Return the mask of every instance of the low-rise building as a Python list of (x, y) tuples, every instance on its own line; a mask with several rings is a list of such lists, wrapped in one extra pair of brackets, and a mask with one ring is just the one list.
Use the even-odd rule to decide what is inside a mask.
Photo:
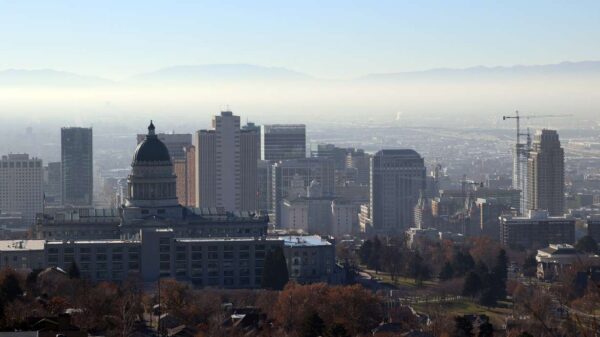
[(434, 228), (411, 228), (406, 231), (407, 237), (407, 244), (410, 249), (415, 249), (420, 241), (426, 240), (431, 242), (435, 242), (439, 241), (439, 231)]
[(597, 243), (600, 243), (600, 215), (591, 215), (587, 217), (587, 234), (593, 238)]
[(95, 281), (122, 281), (132, 274), (137, 275), (145, 282), (153, 282), (162, 277), (174, 278), (180, 281), (189, 282), (198, 287), (247, 288), (260, 287), (266, 253), (276, 246), (283, 246), (283, 241), (277, 238), (264, 237), (260, 238), (245, 237), (233, 238), (177, 238), (171, 229), (142, 230), (138, 240), (51, 241), (47, 243), (47, 266), (56, 266), (66, 270), (73, 261), (78, 264), (82, 277)]
[(370, 205), (368, 204), (363, 204), (361, 205), (360, 206), (360, 213), (358, 214), (359, 228), (361, 233), (367, 233), (367, 232), (372, 225), (372, 223), (370, 215)]
[(284, 253), (287, 262), (290, 279), (293, 279), (300, 283), (328, 282), (333, 284), (333, 279), (335, 267), (335, 246), (330, 242), (316, 235), (310, 236), (280, 236), (279, 239), (283, 240), (284, 248)]
[(311, 233), (323, 235), (332, 235), (336, 237), (354, 233), (355, 224), (358, 224), (358, 210), (357, 206), (342, 199), (328, 198), (315, 198), (302, 197), (292, 200), (283, 200), (280, 224), (282, 229), (295, 230), (300, 230)]
[(560, 277), (563, 272), (577, 266), (586, 269), (590, 267), (596, 267), (600, 266), (600, 255), (580, 253), (570, 244), (550, 244), (548, 247), (538, 250), (536, 255), (537, 267), (537, 278), (544, 280), (554, 280)]
[(527, 216), (520, 217), (511, 215), (504, 215), (500, 216), (500, 241), (502, 245), (510, 247), (531, 248), (537, 248), (544, 247), (550, 244), (558, 244), (562, 243), (573, 244), (575, 240), (575, 219), (567, 216), (550, 216), (547, 211), (540, 211), (530, 210)]
[(45, 259), (44, 250), (45, 240), (2, 240), (0, 243), (0, 269), (7, 268), (32, 270), (35, 269), (42, 269), (45, 265)]
[(73, 262), (77, 265), (82, 277), (94, 282), (105, 281), (121, 282), (131, 275), (135, 275), (145, 282), (153, 282), (162, 277), (174, 278), (180, 281), (188, 282), (198, 287), (241, 288), (260, 288), (266, 254), (277, 247), (282, 247), (286, 258), (290, 279), (300, 283), (325, 282), (333, 282), (335, 269), (335, 245), (319, 236), (206, 237), (184, 238), (177, 237), (172, 229), (160, 229), (142, 230), (136, 239), (66, 240), (57, 241), (35, 240), (10, 240), (0, 241), (0, 268), (7, 267), (30, 270), (51, 267), (57, 267), (67, 271)]

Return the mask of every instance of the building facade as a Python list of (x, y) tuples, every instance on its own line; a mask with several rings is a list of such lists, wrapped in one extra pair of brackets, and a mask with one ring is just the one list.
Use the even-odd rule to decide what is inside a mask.
[(258, 134), (256, 129), (240, 130), (240, 117), (233, 115), (231, 111), (223, 111), (220, 115), (213, 117), (213, 130), (201, 130), (196, 133), (194, 143), (196, 150), (196, 207), (221, 207), (228, 211), (241, 210), (257, 210), (257, 180)]
[(10, 268), (13, 269), (25, 269), (30, 270), (43, 268), (46, 266), (44, 246), (45, 248), (45, 240), (2, 240), (0, 243), (0, 269)]
[(592, 215), (587, 217), (587, 235), (591, 236), (597, 243), (600, 243), (600, 215)]
[(47, 205), (57, 206), (61, 204), (62, 200), (62, 183), (61, 162), (50, 162), (44, 168), (44, 193), (46, 206)]
[(180, 159), (172, 158), (176, 179), (177, 196), (180, 203), (185, 206), (195, 207), (195, 186), (196, 188), (195, 179), (195, 148), (193, 145), (189, 145), (184, 148), (185, 155), (184, 159)]
[(75, 205), (79, 206), (92, 205), (93, 197), (93, 151), (92, 128), (68, 127), (63, 127), (61, 131), (62, 198), (62, 205)]
[(415, 150), (381, 150), (374, 155), (371, 161), (370, 204), (372, 231), (385, 234), (402, 233), (414, 225), (414, 210), (419, 198), (420, 192), (425, 189), (425, 180), (426, 170), (423, 159)]
[(346, 169), (354, 169), (356, 172), (356, 183), (363, 185), (368, 185), (370, 181), (370, 160), (371, 156), (362, 149), (350, 149), (346, 156)]
[(578, 252), (571, 244), (550, 244), (549, 246), (538, 250), (536, 255), (537, 269), (537, 276), (539, 279), (549, 281), (558, 280), (563, 273), (568, 271), (576, 265), (586, 268), (593, 267), (600, 267), (600, 256), (593, 254), (586, 254)]
[(510, 215), (504, 215), (500, 217), (500, 243), (505, 246), (523, 248), (537, 248), (544, 247), (550, 244), (573, 244), (575, 240), (575, 219), (565, 216), (551, 216), (548, 211), (534, 211), (530, 210), (527, 216), (522, 216), (518, 217)]
[(43, 207), (43, 171), (42, 160), (37, 158), (30, 158), (28, 154), (9, 154), (0, 158), (0, 210), (3, 212), (17, 212), (21, 214), (23, 221), (23, 226), (31, 225), (35, 218), (36, 213), (41, 212)]
[(277, 238), (283, 240), (284, 254), (286, 258), (290, 279), (296, 280), (299, 283), (311, 283), (322, 282), (333, 283), (337, 282), (333, 279), (335, 272), (335, 246), (330, 242), (316, 235), (311, 236), (281, 236)]
[(139, 277), (143, 282), (154, 282), (160, 278), (171, 278), (190, 283), (197, 287), (238, 288), (260, 288), (267, 254), (277, 247), (282, 247), (291, 279), (299, 283), (330, 282), (334, 281), (335, 263), (335, 252), (333, 244), (317, 236), (280, 236), (256, 238), (252, 237), (178, 238), (170, 228), (158, 229), (142, 230), (135, 240), (114, 239), (82, 240), (0, 240), (0, 268), (6, 267), (29, 270), (56, 267), (67, 270), (73, 262), (78, 266), (82, 278), (95, 282), (107, 281), (120, 282), (131, 276)]
[(258, 179), (258, 162), (260, 159), (260, 128), (252, 124), (248, 124), (241, 129), (240, 136), (240, 151), (241, 199), (240, 209), (245, 210), (259, 210)]
[(544, 129), (536, 133), (533, 144), (532, 150), (529, 154), (527, 172), (528, 172), (527, 185), (527, 201), (529, 210), (547, 210), (551, 215), (558, 216), (563, 215), (565, 211), (564, 180), (564, 151), (560, 143), (558, 133), (554, 130), (550, 130)]
[(302, 197), (292, 200), (285, 199), (283, 202), (280, 228), (296, 231), (338, 237), (351, 234), (355, 232), (354, 228), (358, 226), (358, 211), (357, 206), (340, 199), (321, 197)]
[(336, 170), (344, 170), (346, 167), (346, 158), (351, 149), (343, 148), (338, 147), (333, 144), (317, 144), (316, 149), (312, 149), (311, 145), (311, 157), (328, 158), (334, 160), (334, 165)]
[(301, 159), (306, 157), (306, 126), (303, 124), (275, 124), (271, 125), (262, 125), (260, 138), (261, 144), (261, 160), (275, 161), (291, 159)]
[(302, 195), (306, 193), (306, 188), (314, 181), (319, 183), (321, 191), (322, 197), (331, 197), (335, 195), (335, 174), (334, 164), (332, 160), (325, 158), (303, 158), (305, 159), (285, 160), (274, 163), (271, 167), (271, 174), (270, 195), (269, 199), (271, 203), (271, 221), (276, 224), (279, 224), (280, 217), (283, 200), (293, 194), (294, 186), (293, 182), (299, 180), (301, 184)]

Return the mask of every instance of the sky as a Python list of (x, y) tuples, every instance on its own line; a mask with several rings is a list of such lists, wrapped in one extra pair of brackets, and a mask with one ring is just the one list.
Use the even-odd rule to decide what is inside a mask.
[(342, 79), (377, 73), (424, 70), (434, 68), (460, 68), (483, 65), (490, 66), (508, 66), (518, 64), (547, 64), (568, 61), (600, 60), (600, 1), (398, 1), (305, 0), (301, 1), (133, 1), (58, 1), (0, 0), (0, 69), (31, 69), (48, 68), (119, 80), (137, 74), (175, 65), (240, 63), (287, 68), (317, 77)]

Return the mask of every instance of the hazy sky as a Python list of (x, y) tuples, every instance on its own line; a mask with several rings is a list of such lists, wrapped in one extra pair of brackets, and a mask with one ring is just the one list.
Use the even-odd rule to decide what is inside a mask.
[(117, 79), (171, 65), (226, 63), (242, 63), (284, 67), (324, 78), (347, 78), (370, 73), (419, 70), (438, 67), (466, 67), (480, 65), (503, 65), (555, 63), (565, 61), (600, 60), (600, 1), (398, 1), (308, 1), (123, 1), (52, 1), (0, 0), (0, 68), (51, 68)]

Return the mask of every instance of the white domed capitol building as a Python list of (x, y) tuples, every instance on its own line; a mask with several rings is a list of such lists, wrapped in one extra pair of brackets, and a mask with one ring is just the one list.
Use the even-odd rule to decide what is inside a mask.
[[(200, 286), (240, 288), (252, 288), (260, 286), (265, 254), (278, 246), (283, 248), (287, 261), (290, 278), (302, 282), (332, 282), (335, 277), (335, 250), (333, 244), (317, 236), (268, 236), (268, 216), (246, 211), (226, 212), (218, 208), (202, 209), (182, 206), (178, 201), (176, 187), (176, 177), (167, 146), (156, 136), (154, 123), (150, 122), (146, 137), (137, 147), (133, 156), (131, 172), (127, 179), (127, 195), (123, 205), (116, 209), (72, 208), (51, 208), (38, 215), (34, 231), (38, 247), (43, 246), (38, 259), (32, 259), (21, 267), (35, 268), (53, 266), (67, 269), (72, 262), (77, 264), (83, 276), (93, 281), (120, 281), (131, 275), (138, 275), (143, 281), (151, 282), (161, 277), (171, 277)], [(310, 255), (310, 263), (303, 263), (304, 257), (308, 261)]]

